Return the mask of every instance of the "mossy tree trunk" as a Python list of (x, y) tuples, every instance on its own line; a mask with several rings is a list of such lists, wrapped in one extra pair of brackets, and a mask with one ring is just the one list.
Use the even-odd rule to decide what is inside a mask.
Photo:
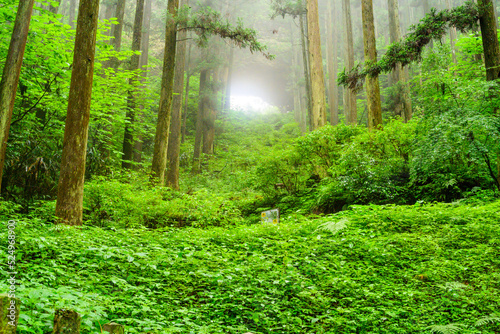
[[(377, 59), (375, 32), (372, 0), (362, 0), (362, 10), (363, 30), (364, 50), (365, 62), (375, 63)], [(381, 104), (379, 82), (378, 76), (368, 76), (366, 79), (366, 88), (368, 112), (368, 127), (370, 130), (375, 129), (382, 124)]]
[(170, 128), (171, 113), (173, 85), (175, 70), (176, 40), (177, 34), (177, 27), (175, 21), (179, 5), (179, 0), (169, 0), (167, 8), (168, 12), (166, 27), (164, 55), (162, 79), (158, 117), (156, 129), (152, 167), (151, 175), (155, 178), (160, 185), (164, 185), (165, 179), (165, 171), (167, 164), (167, 159), (168, 139)]
[[(70, 310), (64, 309), (60, 309), (55, 311), (54, 320), (53, 334), (80, 334), (81, 316), (77, 312)], [(82, 0), (83, 3), (85, 0)]]
[[(168, 143), (168, 165), (166, 182), (167, 186), (175, 190), (179, 190), (179, 161), (181, 137), (181, 113), (184, 84), (184, 73), (186, 57), (187, 32), (185, 29), (180, 31), (179, 36), (179, 41), (177, 44), (177, 50), (174, 83), (174, 94), (172, 104), (171, 132), (170, 133)], [(187, 4), (187, 0), (181, 0), (181, 7)]]
[(20, 300), (16, 298), (10, 298), (8, 293), (0, 294), (0, 334), (15, 334), (16, 332), (19, 315), (20, 309)]
[(19, 79), (27, 38), (34, 0), (20, 0), (19, 3), (13, 30), (0, 84), (0, 190), (2, 181), (3, 169), (5, 161), (6, 150), (12, 115)]
[(322, 60), (320, 30), (319, 25), (318, 0), (307, 0), (307, 16), (308, 38), (308, 49), (310, 70), (311, 82), (312, 117), (311, 130), (314, 130), (325, 125), (326, 121), (326, 97), (324, 79), (324, 74)]
[[(130, 78), (129, 83), (130, 87), (127, 104), (126, 118), (123, 145), (122, 168), (128, 169), (132, 167), (132, 163), (134, 156), (134, 133), (135, 113), (137, 105), (137, 87), (141, 77), (141, 74), (137, 72), (139, 68), (140, 54), (133, 54), (131, 58), (130, 67), (130, 71), (136, 71), (135, 75)], [(141, 49), (142, 32), (144, 11), (144, 0), (137, 0), (136, 5), (136, 10), (134, 22), (132, 46), (132, 51), (140, 51)]]
[(90, 110), (93, 76), (96, 39), (99, 7), (99, 0), (81, 0), (79, 9), (70, 87), (64, 137), (56, 206), (56, 215), (62, 223), (70, 225), (82, 225), (82, 220), (84, 179)]
[[(353, 37), (352, 30), (351, 15), (350, 0), (342, 0), (342, 8), (344, 20), (344, 31), (345, 53), (345, 58), (346, 70), (349, 71), (354, 67), (354, 56)], [(357, 112), (356, 95), (353, 90), (348, 88), (344, 88), (344, 111), (346, 122), (349, 124), (357, 124)]]

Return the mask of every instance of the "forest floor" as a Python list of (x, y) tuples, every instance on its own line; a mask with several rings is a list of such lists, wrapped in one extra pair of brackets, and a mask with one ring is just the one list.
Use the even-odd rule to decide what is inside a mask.
[[(104, 228), (85, 226), (79, 229), (37, 223), (20, 217), (16, 226), (17, 264), (17, 295), (22, 302), (18, 333), (50, 333), (55, 308), (73, 308), (83, 315), (82, 333), (100, 333), (99, 325), (112, 321), (125, 324), (129, 334), (149, 331), (157, 333), (352, 333), (469, 333), (499, 333), (500, 286), (500, 201), (487, 203), (418, 204), (411, 206), (352, 206), (349, 210), (326, 216), (285, 215), (278, 226), (262, 224), (241, 224), (233, 227), (133, 229)], [(4, 228), (0, 234), (0, 244), (7, 249), (7, 234)], [(1, 280), (0, 287), (7, 290), (6, 280)]]

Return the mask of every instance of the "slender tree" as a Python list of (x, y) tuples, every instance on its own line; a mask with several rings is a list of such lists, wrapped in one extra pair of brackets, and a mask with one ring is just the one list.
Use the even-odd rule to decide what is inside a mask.
[(193, 160), (193, 165), (192, 172), (196, 174), (200, 172), (201, 168), (200, 163), (202, 136), (203, 138), (203, 124), (206, 106), (208, 102), (207, 100), (208, 96), (208, 81), (209, 77), (207, 69), (203, 69), (200, 73), (199, 98), (198, 110), (196, 119), (195, 132), (195, 138)]
[[(398, 63), (389, 77), (391, 85), (396, 85), (399, 81), (401, 89), (398, 92), (396, 100), (395, 113), (400, 114), (406, 123), (412, 116), (412, 110), (410, 94), (410, 90), (408, 84), (408, 74), (406, 69), (402, 67), (401, 63)], [(389, 23), (390, 39), (391, 44), (400, 41), (402, 36), (399, 15), (399, 7), (398, 0), (388, 0)]]
[(326, 121), (326, 97), (324, 81), (324, 76), (321, 51), (321, 41), (319, 25), (318, 0), (307, 0), (307, 11), (308, 33), (308, 45), (311, 81), (312, 114), (312, 119), (311, 130), (314, 130), (325, 125)]
[(96, 39), (99, 8), (99, 0), (81, 0), (78, 15), (72, 71), (63, 146), (62, 158), (56, 206), (56, 215), (62, 223), (70, 225), (82, 225), (84, 175), (85, 167), (88, 132), (93, 76)]
[(75, 13), (78, 2), (77, 1), (79, 0), (69, 0), (69, 24), (73, 30), (75, 26), (74, 27), (75, 14), (77, 13)]
[(190, 79), (192, 75), (192, 72), (190, 68), (191, 58), (191, 52), (192, 44), (189, 44), (187, 59), (186, 71), (187, 73), (186, 77), (185, 92), (184, 111), (182, 115), (183, 116), (182, 125), (182, 130), (181, 143), (184, 143), (186, 134), (187, 115), (188, 111), (189, 92), (190, 90)]
[[(151, 14), (152, 0), (145, 0), (144, 10), (143, 27), (141, 43), (141, 53), (140, 58), (139, 65), (141, 69), (141, 78), (140, 80), (144, 88), (148, 74), (147, 67), (148, 66), (149, 50), (150, 32)], [(134, 145), (134, 162), (140, 163), (142, 159), (142, 155), (143, 139), (141, 134), (139, 134), (136, 139)], [(139, 106), (143, 111), (144, 107), (143, 104)], [(144, 121), (141, 118), (140, 122)]]
[[(345, 58), (346, 68), (349, 72), (354, 66), (354, 54), (353, 39), (351, 17), (350, 0), (342, 0), (342, 8), (344, 20), (344, 31), (345, 53)], [(344, 111), (347, 124), (357, 124), (357, 112), (356, 95), (354, 90), (349, 88), (350, 89), (344, 89)]]
[[(373, 10), (372, 0), (361, 0), (362, 8), (364, 51), (365, 61), (373, 63), (377, 62), (377, 57), (375, 33)], [(368, 112), (368, 129), (375, 129), (382, 124), (381, 102), (378, 76), (368, 76), (366, 80), (366, 88)]]
[[(179, 42), (177, 42), (175, 75), (174, 80), (174, 94), (172, 104), (171, 132), (168, 141), (168, 165), (166, 183), (168, 187), (177, 190), (179, 189), (179, 161), (181, 137), (181, 120), (182, 96), (184, 85), (184, 74), (186, 57), (187, 31), (184, 29), (179, 32)], [(187, 4), (187, 0), (181, 0), (181, 7)]]
[(338, 105), (338, 95), (337, 74), (338, 70), (337, 66), (337, 49), (338, 45), (337, 36), (337, 25), (335, 13), (336, 13), (335, 2), (336, 1), (332, 0), (328, 2), (327, 25), (328, 36), (327, 37), (327, 43), (328, 57), (327, 62), (329, 77), (329, 99), (330, 119), (330, 124), (335, 125), (339, 124)]
[(2, 181), (3, 169), (5, 161), (6, 150), (12, 115), (19, 79), (28, 33), (31, 16), (34, 3), (34, 0), (20, 0), (18, 6), (16, 17), (9, 47), (0, 85), (0, 190)]
[[(130, 70), (137, 73), (131, 77), (129, 81), (130, 87), (127, 103), (126, 121), (125, 126), (123, 145), (122, 168), (131, 168), (134, 155), (134, 138), (133, 133), (134, 129), (136, 102), (136, 97), (137, 91), (136, 87), (142, 75), (137, 71), (139, 68), (140, 54), (134, 53), (131, 58), (130, 66)], [(136, 5), (136, 9), (133, 32), (132, 51), (141, 51), (142, 30), (144, 11), (144, 0), (137, 0)]]
[(167, 156), (168, 140), (170, 125), (172, 98), (173, 85), (175, 70), (175, 60), (177, 29), (175, 21), (179, 5), (179, 0), (169, 0), (167, 8), (168, 14), (166, 26), (162, 81), (161, 87), (160, 100), (156, 130), (153, 159), (152, 164), (152, 176), (157, 178), (159, 184), (163, 186), (165, 178), (165, 171), (167, 164)]
[(309, 62), (307, 46), (306, 39), (307, 34), (306, 29), (306, 25), (304, 22), (304, 14), (300, 14), (299, 17), (300, 28), (301, 38), (301, 44), (303, 64), (304, 78), (305, 82), (305, 86), (306, 96), (305, 94), (307, 109), (307, 113), (310, 125), (312, 121), (312, 107), (311, 86)]
[(212, 70), (212, 79), (210, 82), (210, 75), (207, 80), (209, 82), (208, 89), (206, 93), (203, 117), (202, 127), (203, 131), (202, 152), (204, 155), (205, 159), (209, 159), (214, 152), (215, 129), (216, 111), (216, 101), (218, 92), (219, 80), (218, 68)]

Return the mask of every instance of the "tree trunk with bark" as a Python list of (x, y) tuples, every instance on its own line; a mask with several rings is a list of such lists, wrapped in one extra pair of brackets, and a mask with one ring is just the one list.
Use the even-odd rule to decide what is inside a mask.
[[(362, 10), (363, 30), (364, 50), (365, 62), (375, 63), (377, 60), (376, 41), (375, 37), (374, 22), (373, 9), (372, 0), (362, 0)], [(366, 88), (368, 112), (368, 128), (371, 130), (375, 129), (382, 124), (382, 117), (379, 81), (378, 77), (366, 76)]]
[[(131, 169), (134, 155), (134, 134), (135, 110), (137, 105), (136, 101), (137, 87), (141, 77), (141, 73), (138, 73), (140, 56), (139, 54), (133, 54), (131, 58), (130, 67), (130, 71), (136, 71), (136, 74), (131, 77), (129, 81), (130, 88), (127, 103), (126, 119), (123, 144), (122, 168)], [(134, 51), (140, 51), (141, 49), (142, 32), (144, 11), (144, 0), (137, 0), (136, 5), (136, 9), (133, 32), (132, 49)]]
[(207, 90), (208, 78), (208, 70), (205, 69), (200, 72), (199, 101), (196, 122), (195, 139), (193, 159), (193, 165), (192, 172), (196, 174), (200, 172), (200, 167), (201, 146), (203, 134), (203, 126), (205, 110), (207, 102), (208, 94)]
[(218, 69), (213, 70), (212, 80), (211, 83), (209, 78), (207, 81), (210, 82), (209, 89), (206, 93), (204, 111), (203, 124), (203, 139), (202, 152), (205, 156), (205, 159), (209, 159), (213, 155), (214, 151), (215, 130), (216, 108), (216, 101), (218, 92), (217, 88), (219, 81)]
[(70, 225), (82, 225), (83, 192), (87, 143), (93, 76), (99, 5), (99, 0), (81, 0), (79, 8), (71, 79), (62, 155), (56, 207), (56, 215), (62, 223)]
[[(149, 50), (150, 30), (151, 12), (152, 0), (145, 0), (144, 11), (143, 26), (141, 44), (141, 53), (139, 63), (141, 70), (141, 80), (142, 85), (145, 89), (145, 86), (148, 74), (147, 67), (148, 66)], [(134, 145), (134, 162), (139, 163), (142, 161), (143, 138), (141, 133), (136, 138)], [(144, 105), (141, 105), (139, 109), (144, 110)], [(141, 114), (140, 122), (143, 122)]]
[(489, 81), (498, 79), (500, 76), (500, 52), (496, 26), (496, 21), (497, 19), (494, 12), (492, 0), (478, 0), (478, 4), (480, 7), (480, 25), (484, 52), (484, 56), (486, 71), (486, 79)]
[[(168, 143), (168, 165), (166, 182), (167, 186), (175, 190), (179, 190), (179, 163), (181, 136), (181, 113), (184, 84), (184, 73), (186, 58), (186, 42), (187, 33), (185, 29), (180, 31), (179, 36), (179, 41), (177, 44), (177, 48), (174, 84), (174, 94), (172, 104), (171, 130)], [(187, 4), (187, 0), (181, 0), (181, 7)]]
[(75, 23), (74, 23), (76, 11), (77, 4), (77, 0), (68, 0), (70, 1), (69, 6), (69, 24), (73, 30), (75, 27)]
[(14, 105), (19, 79), (27, 38), (34, 2), (34, 0), (20, 0), (18, 6), (16, 17), (5, 64), (3, 71), (2, 78), (0, 82), (0, 190), (2, 181), (3, 169), (5, 161), (6, 150)]
[(299, 17), (301, 36), (301, 46), (302, 50), (303, 66), (305, 85), (306, 96), (307, 114), (308, 123), (311, 123), (312, 117), (312, 108), (311, 87), (310, 74), (309, 67), (309, 63), (307, 47), (306, 38), (307, 34), (306, 30), (306, 26), (304, 23), (304, 16), (302, 13)]
[[(342, 0), (342, 7), (344, 19), (344, 27), (345, 56), (346, 70), (349, 71), (354, 67), (354, 52), (353, 41), (352, 28), (351, 17), (350, 0)], [(344, 111), (347, 124), (357, 124), (357, 110), (356, 95), (353, 90), (348, 88), (344, 88)]]
[(338, 23), (336, 19), (336, 9), (334, 0), (328, 1), (328, 7), (327, 32), (328, 30), (327, 42), (328, 58), (327, 63), (329, 75), (329, 97), (330, 119), (331, 125), (336, 125), (339, 123), (338, 106), (338, 95), (337, 74), (338, 70), (337, 65), (337, 49), (338, 45), (337, 36), (337, 27)]
[(175, 21), (179, 5), (179, 0), (169, 0), (167, 8), (168, 12), (166, 27), (165, 40), (164, 57), (160, 101), (156, 131), (151, 175), (156, 178), (160, 185), (164, 185), (165, 175), (165, 171), (167, 164), (167, 154), (169, 130), (170, 126), (173, 85), (175, 69), (175, 59), (176, 47), (177, 27)]
[(182, 130), (181, 143), (184, 143), (186, 134), (187, 122), (188, 104), (189, 98), (190, 84), (191, 72), (190, 68), (191, 56), (191, 52), (192, 44), (189, 44), (187, 59), (187, 64), (186, 69), (187, 75), (185, 87), (185, 97), (183, 110)]
[[(402, 119), (406, 122), (410, 120), (412, 116), (412, 110), (410, 93), (410, 89), (408, 83), (408, 72), (398, 63), (394, 71), (389, 76), (390, 85), (395, 85), (400, 83), (400, 89), (397, 94), (395, 108), (395, 114), (401, 115)], [(389, 24), (390, 40), (390, 44), (400, 41), (402, 37), (399, 15), (399, 7), (398, 0), (388, 0)]]

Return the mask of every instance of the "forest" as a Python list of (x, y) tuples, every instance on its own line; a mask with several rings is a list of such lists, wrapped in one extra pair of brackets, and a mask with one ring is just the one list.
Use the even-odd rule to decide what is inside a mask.
[(499, 0), (0, 0), (0, 243), (1, 247), (0, 334), (103, 334), (232, 333), (236, 334), (299, 333), (383, 333), (500, 334), (500, 59)]

